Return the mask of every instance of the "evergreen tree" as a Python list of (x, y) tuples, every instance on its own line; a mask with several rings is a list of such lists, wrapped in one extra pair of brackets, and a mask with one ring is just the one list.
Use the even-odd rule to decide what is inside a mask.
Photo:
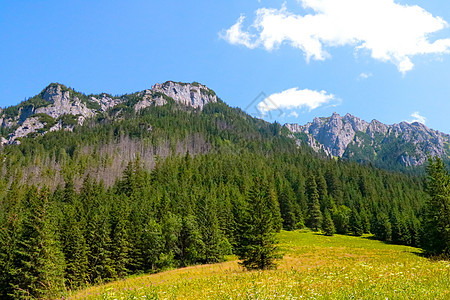
[(350, 218), (350, 228), (352, 233), (356, 236), (361, 236), (363, 233), (363, 227), (361, 219), (359, 214), (355, 207), (353, 209)]
[(307, 187), (307, 191), (309, 203), (309, 217), (308, 226), (314, 230), (317, 231), (319, 230), (322, 222), (322, 214), (320, 209), (319, 194), (317, 190), (317, 187), (315, 179), (313, 175), (311, 174), (308, 178)]
[(129, 273), (128, 267), (130, 263), (130, 249), (131, 247), (129, 239), (129, 235), (128, 212), (126, 207), (123, 205), (117, 207), (113, 215), (112, 226), (111, 253), (111, 260), (114, 266), (115, 274), (118, 278), (124, 278)]
[(249, 191), (247, 196), (248, 202), (245, 212), (244, 218), (239, 226), (238, 247), (236, 251), (240, 259), (244, 260), (240, 263), (248, 270), (257, 269), (270, 269), (275, 267), (274, 261), (276, 257), (275, 234), (275, 230), (273, 226), (273, 220), (272, 211), (269, 205), (271, 195), (267, 183), (263, 183), (258, 177), (253, 186)]
[(216, 212), (216, 207), (214, 199), (212, 195), (207, 195), (203, 200), (201, 207), (200, 218), (200, 227), (202, 235), (202, 239), (204, 246), (204, 262), (208, 263), (212, 263), (217, 262), (222, 260), (223, 258), (220, 247), (220, 243), (223, 238), (221, 233), (217, 215)]
[(57, 297), (62, 290), (64, 283), (64, 258), (59, 248), (52, 222), (51, 216), (49, 215), (50, 205), (48, 198), (48, 190), (44, 188), (39, 192), (36, 187), (31, 187), (28, 192), (26, 197), (25, 202), (29, 210), (27, 217), (24, 221), (22, 236), (21, 236), (17, 253), (19, 260), (18, 270), (12, 282), (14, 290), (13, 295), (14, 299), (30, 298), (47, 299)]
[(161, 264), (159, 260), (160, 259), (160, 255), (164, 250), (164, 240), (162, 232), (161, 227), (154, 219), (148, 219), (143, 226), (142, 239), (139, 244), (134, 244), (135, 247), (140, 247), (140, 252), (142, 256), (142, 268), (138, 268), (138, 270), (142, 270), (145, 272), (155, 272)]
[(182, 218), (182, 223), (179, 240), (179, 246), (180, 251), (179, 258), (182, 266), (194, 264), (201, 261), (204, 256), (205, 250), (205, 245), (202, 239), (202, 235), (194, 216), (190, 215)]
[(88, 250), (84, 234), (83, 226), (79, 219), (76, 212), (76, 208), (73, 204), (65, 205), (64, 217), (64, 221), (61, 235), (62, 239), (63, 251), (66, 262), (65, 274), (65, 278), (68, 286), (74, 288), (84, 285), (88, 282)]
[(351, 209), (344, 205), (340, 205), (333, 213), (333, 221), (335, 225), (336, 229), (336, 232), (340, 234), (347, 234), (349, 229), (350, 217), (351, 213)]
[(324, 214), (324, 218), (322, 226), (323, 231), (326, 236), (333, 236), (336, 230), (330, 213), (328, 209), (326, 209)]
[(442, 160), (438, 158), (433, 159), (430, 157), (428, 162), (427, 171), (427, 176), (426, 189), (430, 196), (428, 204), (423, 241), (423, 245), (426, 250), (433, 254), (438, 254), (442, 253), (446, 254), (450, 254), (450, 176), (448, 173)]
[(87, 239), (88, 251), (88, 258), (90, 274), (90, 282), (96, 283), (108, 281), (115, 278), (116, 276), (114, 268), (114, 263), (111, 258), (111, 251), (112, 247), (111, 236), (111, 230), (109, 216), (109, 211), (104, 207), (99, 207), (97, 211), (93, 215), (88, 225), (88, 235)]

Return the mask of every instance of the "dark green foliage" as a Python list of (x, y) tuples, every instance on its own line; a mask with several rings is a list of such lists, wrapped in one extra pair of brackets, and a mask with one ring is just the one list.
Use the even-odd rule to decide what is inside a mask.
[(340, 234), (344, 234), (348, 233), (350, 224), (351, 209), (344, 205), (340, 205), (333, 213), (333, 220), (336, 227), (336, 232)]
[(322, 214), (320, 209), (319, 194), (314, 176), (311, 173), (308, 177), (307, 186), (307, 192), (309, 204), (309, 211), (308, 226), (312, 228), (313, 230), (317, 231), (320, 229), (322, 221)]
[[(372, 232), (380, 239), (410, 245), (418, 245), (423, 228), (422, 223), (424, 207), (428, 197), (423, 190), (423, 179), (345, 162), (325, 159), (308, 148), (298, 147), (281, 126), (252, 118), (240, 110), (231, 108), (221, 101), (206, 105), (202, 111), (182, 107), (170, 99), (168, 105), (151, 107), (136, 113), (131, 105), (140, 100), (139, 94), (124, 96), (125, 102), (114, 110), (85, 122), (85, 126), (75, 126), (74, 132), (59, 131), (36, 137), (23, 139), (21, 144), (0, 148), (0, 244), (0, 299), (11, 299), (15, 285), (33, 290), (32, 276), (19, 276), (26, 260), (21, 254), (32, 227), (36, 227), (35, 206), (28, 205), (26, 194), (39, 192), (27, 184), (26, 177), (50, 185), (54, 192), (45, 202), (45, 239), (51, 253), (44, 255), (43, 261), (58, 261), (63, 253), (65, 262), (61, 262), (56, 270), (68, 289), (117, 279), (131, 274), (152, 273), (169, 268), (223, 260), (224, 255), (235, 253), (248, 260), (249, 268), (270, 268), (275, 257), (273, 233), (281, 229), (292, 230), (305, 226), (331, 234), (333, 222), (338, 233), (354, 233), (355, 229)], [(49, 297), (57, 296), (60, 286), (58, 282)], [(360, 223), (352, 214), (352, 210), (358, 212)], [(115, 121), (113, 115), (124, 119)], [(37, 170), (37, 178), (30, 170)]]
[(326, 209), (324, 214), (324, 218), (322, 226), (323, 231), (326, 236), (333, 236), (336, 231), (335, 228), (331, 215), (328, 209)]
[(356, 209), (354, 207), (351, 213), (349, 223), (350, 227), (350, 231), (356, 236), (360, 236), (363, 234), (364, 230), (360, 215)]
[(382, 212), (376, 216), (376, 218), (375, 225), (373, 231), (376, 237), (384, 241), (388, 241), (388, 242), (392, 241), (392, 225), (391, 223), (388, 215)]
[(254, 184), (248, 192), (248, 205), (246, 209), (244, 218), (239, 226), (238, 245), (236, 251), (240, 259), (243, 259), (242, 264), (247, 270), (258, 269), (271, 269), (275, 267), (274, 261), (276, 257), (275, 234), (275, 230), (273, 224), (273, 218), (269, 202), (271, 195), (268, 187), (268, 183), (256, 178)]
[(17, 260), (16, 271), (11, 282), (13, 289), (12, 296), (17, 299), (28, 298), (44, 298), (46, 299), (54, 297), (63, 289), (64, 279), (64, 258), (60, 250), (57, 240), (50, 213), (50, 205), (48, 197), (48, 191), (44, 189), (39, 192), (35, 187), (31, 187), (28, 192), (25, 198), (25, 203), (30, 209), (31, 214), (24, 219), (23, 228), (19, 244), (16, 252)]
[(450, 254), (450, 176), (442, 160), (438, 158), (432, 159), (430, 156), (427, 168), (427, 179), (426, 186), (428, 194), (431, 196), (427, 207), (426, 218), (424, 229), (423, 246), (429, 252), (433, 254)]

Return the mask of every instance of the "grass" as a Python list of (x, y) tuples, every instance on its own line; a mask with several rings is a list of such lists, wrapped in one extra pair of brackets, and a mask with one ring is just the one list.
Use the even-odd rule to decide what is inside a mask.
[(281, 232), (278, 236), (280, 250), (285, 256), (279, 261), (277, 270), (248, 272), (241, 269), (235, 260), (218, 264), (197, 266), (174, 270), (146, 276), (134, 277), (104, 285), (92, 287), (70, 295), (68, 299), (286, 299), (450, 299), (450, 262), (429, 260), (421, 255), (420, 249), (410, 247), (386, 244), (367, 237), (355, 237), (339, 235), (329, 237), (309, 232)]

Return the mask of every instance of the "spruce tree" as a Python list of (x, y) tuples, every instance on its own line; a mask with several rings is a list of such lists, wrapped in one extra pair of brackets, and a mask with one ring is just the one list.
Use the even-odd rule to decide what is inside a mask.
[(273, 220), (272, 211), (270, 207), (270, 191), (267, 183), (263, 182), (258, 178), (256, 178), (254, 184), (247, 193), (247, 206), (244, 213), (243, 219), (239, 226), (237, 253), (240, 259), (242, 259), (241, 265), (249, 270), (256, 269), (271, 269), (275, 267), (276, 251), (275, 230), (273, 224)]
[(179, 240), (178, 242), (180, 251), (179, 258), (182, 266), (185, 266), (197, 263), (203, 258), (205, 250), (205, 245), (202, 239), (202, 235), (194, 216), (190, 215), (182, 218), (182, 223)]
[(319, 231), (322, 221), (322, 214), (320, 209), (319, 194), (317, 188), (316, 182), (314, 177), (311, 173), (308, 178), (307, 187), (307, 191), (309, 203), (309, 216), (308, 223), (309, 227), (315, 231)]
[(328, 209), (326, 209), (324, 214), (324, 218), (322, 226), (323, 231), (326, 236), (333, 236), (335, 232), (335, 227), (330, 213)]
[(64, 255), (66, 261), (65, 278), (68, 286), (74, 288), (81, 286), (87, 283), (88, 279), (88, 250), (84, 234), (83, 226), (76, 213), (77, 207), (71, 204), (65, 206), (64, 218), (64, 222), (61, 235)]
[(53, 226), (51, 216), (49, 215), (50, 205), (48, 198), (48, 190), (44, 188), (39, 192), (36, 187), (31, 187), (28, 192), (25, 200), (29, 211), (24, 222), (23, 231), (17, 253), (19, 261), (17, 274), (13, 280), (13, 297), (18, 299), (27, 298), (50, 299), (58, 296), (62, 290), (64, 283), (64, 258), (59, 247)]
[(427, 175), (426, 188), (430, 198), (428, 202), (423, 239), (424, 247), (429, 253), (436, 254), (450, 254), (450, 176), (442, 160), (438, 158), (433, 159), (429, 157), (427, 169)]
[(361, 236), (363, 233), (364, 232), (362, 222), (359, 214), (355, 207), (354, 207), (350, 216), (350, 228), (352, 233), (356, 236)]

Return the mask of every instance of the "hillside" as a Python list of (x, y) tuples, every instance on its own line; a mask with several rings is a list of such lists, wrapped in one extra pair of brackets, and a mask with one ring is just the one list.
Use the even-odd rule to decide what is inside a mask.
[(172, 299), (176, 298), (193, 299), (319, 299), (447, 299), (450, 295), (450, 261), (431, 261), (421, 256), (421, 251), (416, 248), (386, 244), (373, 240), (368, 236), (361, 237), (341, 236), (326, 237), (315, 233), (303, 233), (298, 232), (283, 232), (278, 235), (280, 251), (285, 254), (277, 270), (269, 271), (246, 272), (241, 269), (234, 258), (230, 257), (231, 261), (213, 265), (195, 266), (151, 275), (139, 276), (101, 286), (94, 287), (68, 295), (68, 299)]
[(392, 125), (387, 125), (375, 120), (369, 123), (349, 114), (344, 116), (334, 113), (330, 118), (315, 118), (314, 121), (302, 126), (298, 124), (289, 124), (285, 125), (297, 138), (317, 151), (322, 152), (329, 156), (342, 158), (363, 163), (371, 163), (379, 167), (390, 169), (406, 170), (423, 165), (426, 161), (428, 155), (440, 157), (450, 163), (450, 135), (433, 130), (418, 122), (411, 123), (405, 122)]
[[(3, 111), (12, 125), (4, 128), (11, 142), (0, 148), (0, 299), (56, 298), (68, 290), (120, 279), (130, 275), (159, 272), (166, 269), (221, 262), (231, 253), (238, 254), (243, 244), (243, 228), (254, 216), (256, 207), (263, 207), (264, 226), (271, 232), (309, 228), (320, 230), (324, 219), (333, 224), (337, 233), (357, 235), (372, 233), (378, 239), (404, 245), (423, 246), (427, 206), (430, 197), (425, 191), (423, 178), (330, 158), (316, 153), (309, 147), (300, 147), (287, 128), (251, 117), (239, 109), (229, 107), (211, 91), (196, 83), (188, 84), (168, 82), (147, 91), (116, 97), (103, 95), (116, 101), (114, 107), (90, 106), (98, 96), (85, 96), (60, 85), (52, 85), (41, 93), (38, 99)], [(35, 130), (24, 137), (14, 137), (18, 130)], [(94, 116), (72, 115), (73, 111), (90, 111)], [(25, 129), (24, 124), (31, 119), (40, 126)], [(259, 204), (253, 207), (255, 194), (262, 195)], [(62, 128), (49, 130), (60, 123)], [(60, 114), (62, 109), (69, 113)]]

